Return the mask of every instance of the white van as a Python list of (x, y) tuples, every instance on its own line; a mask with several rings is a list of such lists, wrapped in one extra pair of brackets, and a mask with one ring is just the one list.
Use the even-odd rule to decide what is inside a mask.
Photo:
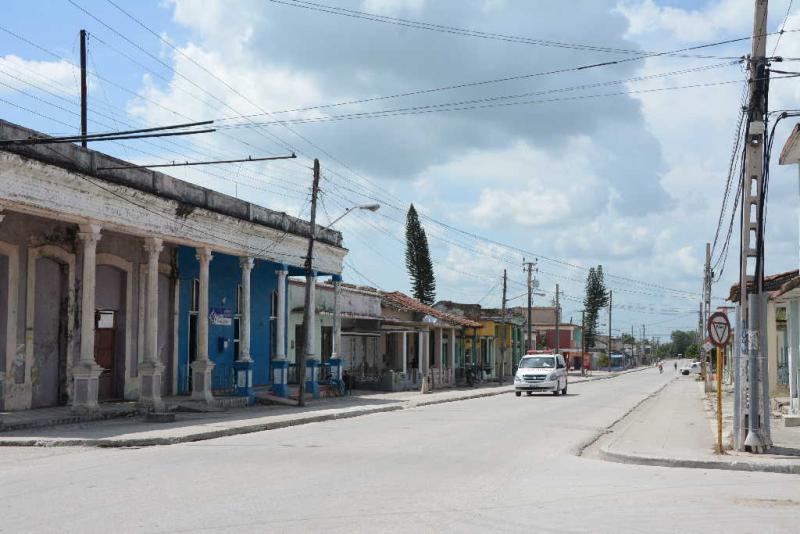
[(548, 352), (538, 352), (525, 355), (521, 360), (516, 374), (514, 378), (515, 393), (518, 398), (524, 390), (529, 395), (536, 391), (551, 391), (554, 395), (567, 394), (568, 378), (566, 365), (562, 355)]

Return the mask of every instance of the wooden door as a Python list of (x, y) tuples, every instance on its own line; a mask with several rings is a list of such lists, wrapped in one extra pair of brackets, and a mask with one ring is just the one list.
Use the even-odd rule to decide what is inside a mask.
[(95, 333), (95, 362), (104, 369), (99, 378), (98, 397), (100, 401), (114, 399), (119, 397), (116, 386), (114, 358), (115, 352), (115, 336), (114, 328), (96, 328)]

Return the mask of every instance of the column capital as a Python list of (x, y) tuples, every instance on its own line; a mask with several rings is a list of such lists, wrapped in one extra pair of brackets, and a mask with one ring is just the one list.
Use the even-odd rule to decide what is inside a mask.
[(89, 223), (87, 224), (80, 224), (79, 227), (78, 237), (85, 243), (96, 243), (101, 237), (101, 226), (97, 224)]
[(196, 258), (199, 260), (197, 261), (209, 263), (213, 258), (212, 251), (210, 247), (197, 247), (196, 250)]
[(149, 237), (145, 238), (143, 246), (144, 250), (149, 254), (159, 254), (163, 249), (163, 240), (159, 238)]
[(249, 257), (241, 257), (239, 261), (241, 268), (248, 271), (252, 270), (254, 266), (254, 259), (255, 258), (247, 256)]

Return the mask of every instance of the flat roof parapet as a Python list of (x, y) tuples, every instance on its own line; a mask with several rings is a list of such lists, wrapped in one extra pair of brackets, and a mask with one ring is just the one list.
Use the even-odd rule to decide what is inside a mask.
[[(95, 177), (108, 182), (133, 188), (184, 204), (190, 211), (193, 206), (300, 236), (307, 236), (310, 232), (310, 222), (279, 212), (155, 171), (144, 168), (135, 168), (97, 171), (98, 168), (134, 165), (129, 162), (71, 143), (2, 146), (0, 150), (22, 156), (71, 171)], [(45, 134), (0, 119), (0, 140), (39, 138), (48, 138)], [(317, 226), (317, 238), (320, 242), (337, 247), (343, 246), (341, 232)]]

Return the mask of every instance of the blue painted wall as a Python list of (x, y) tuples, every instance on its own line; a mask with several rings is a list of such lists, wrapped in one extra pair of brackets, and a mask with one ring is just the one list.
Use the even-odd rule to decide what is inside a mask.
[[(254, 385), (265, 385), (270, 383), (269, 363), (271, 358), (270, 320), (272, 292), (277, 290), (277, 277), (275, 273), (281, 266), (270, 261), (257, 260), (251, 275), (251, 355), (254, 361)], [(179, 392), (188, 393), (189, 333), (189, 309), (191, 302), (192, 281), (199, 277), (199, 265), (194, 248), (180, 246), (178, 250), (177, 257), (180, 293), (178, 346), (179, 352)], [(214, 252), (209, 271), (209, 307), (229, 309), (235, 314), (237, 288), (241, 279), (241, 270), (238, 257)], [(217, 380), (231, 369), (234, 358), (234, 325), (209, 325), (209, 357), (216, 365), (215, 371)], [(220, 338), (229, 340), (226, 348), (221, 348)], [(210, 310), (200, 311), (207, 314)]]

